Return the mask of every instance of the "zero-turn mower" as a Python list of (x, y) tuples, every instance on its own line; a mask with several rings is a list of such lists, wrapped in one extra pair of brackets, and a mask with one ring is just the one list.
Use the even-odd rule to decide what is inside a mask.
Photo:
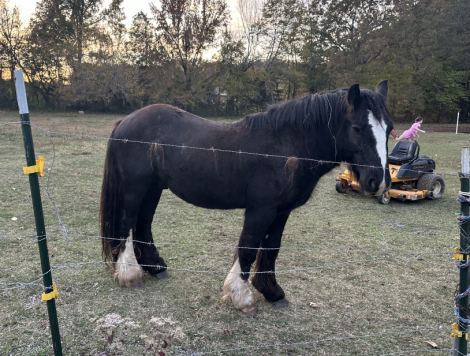
[[(377, 198), (379, 203), (384, 204), (389, 204), (391, 197), (403, 202), (407, 200), (432, 199), (440, 199), (444, 193), (445, 187), (444, 181), (440, 175), (434, 173), (435, 167), (435, 161), (428, 157), (420, 154), (420, 147), (417, 141), (399, 141), (388, 156), (391, 179), (391, 188)], [(355, 175), (350, 169), (346, 169), (344, 173), (340, 173), (336, 180), (336, 190), (340, 193), (345, 193), (350, 188), (361, 192), (361, 187), (359, 181)]]

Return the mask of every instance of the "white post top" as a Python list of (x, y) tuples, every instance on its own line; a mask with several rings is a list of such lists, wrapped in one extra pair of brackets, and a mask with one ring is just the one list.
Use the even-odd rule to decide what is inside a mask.
[(26, 95), (23, 73), (21, 70), (18, 70), (14, 72), (15, 76), (15, 83), (17, 95), (17, 99), (19, 107), (20, 114), (25, 114), (29, 113)]
[(469, 175), (469, 159), (470, 159), (469, 155), (469, 151), (468, 147), (463, 147), (461, 153), (461, 173), (466, 177), (470, 176)]

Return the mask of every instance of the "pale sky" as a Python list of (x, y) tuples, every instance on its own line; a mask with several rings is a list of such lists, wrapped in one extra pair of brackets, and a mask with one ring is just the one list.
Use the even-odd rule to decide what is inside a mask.
[[(123, 6), (126, 16), (125, 24), (129, 27), (132, 22), (132, 18), (137, 12), (142, 11), (150, 15), (150, 9), (149, 2), (152, 2), (157, 5), (159, 0), (152, 1), (132, 0), (123, 0)], [(31, 16), (35, 9), (36, 4), (37, 0), (9, 0), (11, 8), (15, 5), (19, 7), (21, 19), (26, 24), (28, 23)], [(228, 6), (229, 4), (232, 20), (233, 21), (239, 17), (237, 7), (237, 0), (227, 0)], [(112, 0), (104, 0), (105, 6), (107, 6)]]

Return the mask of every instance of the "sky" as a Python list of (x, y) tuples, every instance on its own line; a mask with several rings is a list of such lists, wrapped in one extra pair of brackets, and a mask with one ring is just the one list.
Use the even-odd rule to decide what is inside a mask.
[[(156, 6), (159, 0), (149, 1), (123, 0), (123, 6), (126, 16), (125, 24), (129, 27), (132, 21), (132, 18), (137, 12), (142, 11), (150, 15), (150, 9), (149, 2), (153, 2)], [(15, 5), (19, 7), (21, 19), (26, 24), (28, 23), (31, 16), (35, 9), (36, 4), (37, 0), (9, 0), (11, 8)], [(229, 5), (231, 12), (232, 21), (236, 21), (238, 17), (237, 5), (237, 0), (227, 0), (227, 4)], [(104, 0), (106, 7), (112, 0)]]

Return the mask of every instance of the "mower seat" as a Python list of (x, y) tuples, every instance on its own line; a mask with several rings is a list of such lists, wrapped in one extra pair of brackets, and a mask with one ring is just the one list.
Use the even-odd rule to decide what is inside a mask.
[(399, 141), (394, 147), (392, 151), (388, 156), (390, 164), (394, 164), (401, 165), (407, 163), (413, 159), (416, 155), (416, 151), (419, 147), (416, 141)]

